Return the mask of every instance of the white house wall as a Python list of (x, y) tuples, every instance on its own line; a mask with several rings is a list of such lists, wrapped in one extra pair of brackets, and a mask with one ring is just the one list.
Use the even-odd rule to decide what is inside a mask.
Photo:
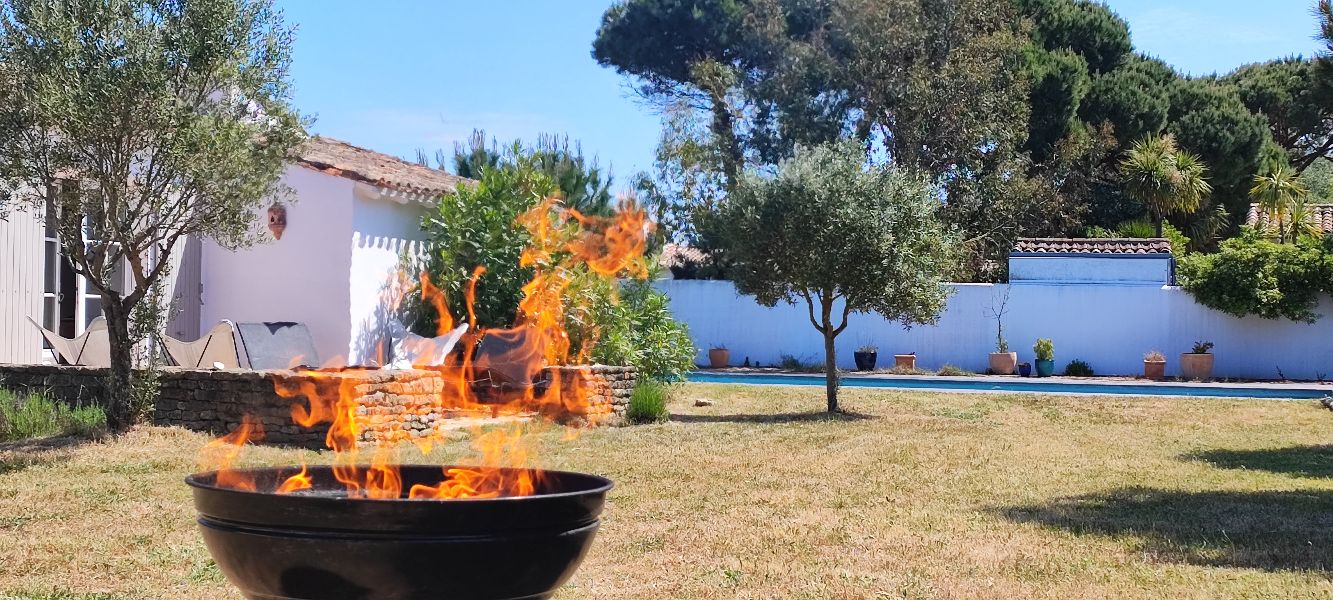
[(0, 219), (0, 363), (41, 363), (41, 336), (26, 317), (41, 323), (44, 267), (44, 244), (43, 227), (40, 216), (16, 206), (12, 206), (6, 219)]
[(349, 300), (351, 330), (349, 343), (345, 350), (351, 364), (373, 364), (383, 360), (381, 343), (386, 330), (386, 322), (391, 316), (392, 295), (387, 288), (401, 269), (404, 253), (419, 253), (423, 236), (419, 225), (427, 209), (415, 201), (400, 202), (366, 193), (364, 186), (353, 202), (350, 263)]
[[(853, 366), (853, 353), (860, 344), (878, 345), (881, 364), (892, 364), (892, 354), (916, 352), (921, 368), (938, 368), (946, 363), (979, 372), (987, 368), (987, 355), (995, 350), (995, 321), (988, 313), (1009, 290), (1004, 327), (1010, 349), (1019, 353), (1021, 361), (1033, 361), (1032, 345), (1039, 336), (1053, 338), (1058, 372), (1072, 359), (1086, 360), (1098, 374), (1141, 375), (1142, 355), (1149, 350), (1162, 350), (1168, 357), (1168, 374), (1178, 374), (1179, 353), (1188, 351), (1196, 339), (1215, 342), (1216, 377), (1277, 378), (1279, 368), (1286, 377), (1304, 379), (1333, 378), (1333, 301), (1324, 298), (1319, 309), (1325, 317), (1313, 325), (1252, 317), (1238, 319), (1201, 306), (1179, 287), (1126, 284), (1058, 284), (1030, 282), (1016, 285), (958, 284), (938, 325), (905, 329), (874, 315), (852, 315), (848, 329), (838, 339), (838, 364), (846, 369)], [(660, 281), (657, 286), (670, 296), (673, 314), (687, 325), (700, 352), (696, 359), (702, 365), (709, 345), (725, 344), (737, 366), (746, 359), (772, 366), (785, 354), (810, 362), (823, 362), (822, 338), (812, 327), (804, 304), (763, 308), (750, 297), (739, 296), (729, 281)]]
[[(223, 318), (238, 322), (291, 321), (305, 323), (310, 330), (321, 362), (341, 365), (350, 343), (348, 273), (352, 259), (348, 242), (352, 231), (353, 181), (294, 166), (286, 170), (285, 182), (293, 190), (294, 202), (287, 202), (287, 226), (282, 238), (236, 252), (224, 249), (209, 241), (204, 242), (202, 261), (203, 301), (200, 327), (207, 329)], [(256, 217), (267, 220), (265, 206)]]

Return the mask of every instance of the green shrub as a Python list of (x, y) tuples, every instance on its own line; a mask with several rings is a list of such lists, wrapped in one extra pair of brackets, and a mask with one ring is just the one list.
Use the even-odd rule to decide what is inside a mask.
[[(441, 198), (433, 211), (424, 216), (422, 227), (429, 243), (430, 252), (418, 267), (428, 274), (433, 284), (440, 288), (454, 317), (461, 318), (466, 314), (465, 291), (475, 269), (483, 266), (487, 270), (478, 280), (474, 301), (475, 320), (480, 327), (508, 327), (513, 325), (522, 295), (522, 287), (533, 277), (533, 269), (520, 266), (520, 258), (531, 237), (516, 218), (556, 191), (555, 183), (524, 156), (515, 156), (512, 163), (501, 167), (480, 169), (476, 185), (459, 186), (456, 191)], [(413, 329), (424, 335), (436, 335), (436, 315), (433, 306), (411, 299), (408, 309)]]
[(781, 354), (778, 366), (784, 370), (800, 372), (823, 372), (823, 366), (818, 364), (800, 359), (792, 355), (786, 354)]
[(1068, 376), (1083, 377), (1090, 377), (1094, 375), (1094, 371), (1087, 362), (1077, 359), (1070, 362), (1065, 368), (1064, 375)]
[(648, 380), (641, 380), (633, 390), (627, 410), (626, 416), (631, 423), (657, 423), (666, 421), (669, 416), (666, 406), (668, 395), (667, 385), (658, 381)]
[(1247, 228), (1241, 236), (1224, 241), (1219, 253), (1206, 255), (1198, 254), (1187, 257), (1179, 262), (1179, 277), (1181, 285), (1199, 304), (1239, 317), (1252, 314), (1268, 319), (1286, 318), (1295, 321), (1311, 323), (1318, 319), (1317, 307), (1320, 292), (1333, 292), (1333, 241), (1326, 239), (1322, 243), (1306, 239), (1298, 244), (1280, 244), (1264, 238), (1260, 233)]
[(18, 395), (6, 390), (0, 390), (0, 441), (12, 441), (42, 437), (63, 436), (95, 437), (106, 430), (107, 418), (103, 409), (94, 406), (73, 407), (53, 401), (39, 394)]
[(606, 364), (630, 365), (637, 368), (641, 377), (667, 382), (681, 381), (694, 366), (694, 358), (697, 352), (686, 326), (674, 320), (670, 311), (669, 298), (646, 281), (629, 280), (620, 282), (618, 300), (608, 297), (598, 300), (599, 306), (594, 308), (592, 316), (598, 337), (592, 355), (594, 361)]
[[(465, 292), (475, 268), (486, 267), (476, 286), (474, 305), (477, 326), (484, 328), (513, 326), (524, 288), (535, 272), (519, 263), (532, 237), (517, 219), (550, 195), (561, 192), (585, 209), (605, 213), (597, 171), (562, 146), (549, 140), (530, 150), (516, 143), (511, 149), (490, 159), (474, 145), (472, 154), (462, 156), (478, 181), (442, 198), (435, 209), (422, 220), (432, 250), (418, 265), (441, 291), (454, 318), (462, 318), (466, 311)], [(565, 292), (567, 316), (565, 325), (574, 353), (589, 347), (588, 357), (591, 361), (636, 367), (642, 377), (677, 382), (692, 368), (695, 349), (685, 326), (672, 319), (668, 298), (645, 281), (608, 281), (580, 264)], [(415, 332), (434, 336), (436, 329), (435, 308), (414, 294), (407, 299), (405, 310)], [(572, 171), (591, 168), (580, 175)]]
[[(1155, 224), (1147, 220), (1136, 220), (1123, 223), (1114, 231), (1098, 226), (1088, 227), (1085, 231), (1085, 237), (1094, 238), (1112, 238), (1116, 237), (1133, 238), (1157, 238)], [(1169, 240), (1171, 245), (1173, 254), (1178, 258), (1185, 256), (1189, 251), (1191, 240), (1168, 222), (1163, 222), (1163, 237)]]
[(895, 366), (890, 369), (890, 373), (896, 375), (928, 375), (930, 373), (921, 369), (895, 365)]
[(939, 376), (951, 376), (958, 377), (963, 376), (967, 377), (976, 376), (976, 373), (972, 372), (950, 364), (945, 364), (935, 373)]

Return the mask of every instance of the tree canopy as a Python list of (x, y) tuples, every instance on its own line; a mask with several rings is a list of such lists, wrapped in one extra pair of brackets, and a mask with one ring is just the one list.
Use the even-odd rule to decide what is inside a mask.
[(754, 295), (759, 303), (771, 307), (779, 302), (804, 303), (811, 323), (825, 340), (828, 410), (838, 410), (835, 338), (847, 328), (850, 313), (872, 312), (907, 325), (935, 322), (948, 296), (944, 281), (955, 252), (956, 239), (939, 218), (935, 190), (921, 178), (896, 167), (867, 167), (863, 150), (853, 141), (796, 150), (795, 156), (782, 162), (772, 177), (751, 172), (703, 233), (724, 248), (733, 262), (732, 277), (739, 292)]
[[(209, 237), (226, 248), (253, 243), (258, 210), (282, 194), (280, 179), (291, 151), (304, 139), (304, 121), (291, 106), (289, 78), (291, 31), (268, 0), (247, 0), (47, 2), (14, 0), (0, 8), (0, 169), (11, 199), (44, 211), (49, 205), (65, 257), (100, 295), (112, 349), (111, 416), (119, 426), (126, 424), (131, 375), (130, 316), (166, 271), (172, 255), (187, 236)], [(112, 273), (125, 264), (134, 288), (123, 290), (113, 283)]]
[(1125, 187), (1130, 194), (1139, 200), (1154, 218), (1157, 237), (1163, 236), (1163, 219), (1170, 214), (1189, 214), (1198, 210), (1211, 190), (1206, 174), (1206, 168), (1197, 157), (1177, 147), (1174, 137), (1169, 134), (1165, 136), (1149, 136), (1137, 142), (1126, 155), (1121, 164)]
[(1333, 147), (1333, 99), (1328, 88), (1318, 85), (1316, 62), (1299, 58), (1287, 58), (1241, 67), (1223, 80), (1235, 86), (1242, 101), (1249, 110), (1266, 118), (1273, 141), (1286, 152), (1287, 161), (1299, 174), (1317, 161), (1328, 159)]
[[(665, 145), (650, 190), (666, 202), (690, 205), (706, 180), (711, 202), (724, 202), (746, 169), (773, 169), (799, 145), (816, 145), (842, 138), (858, 140), (869, 160), (910, 170), (939, 187), (944, 219), (963, 231), (970, 256), (958, 276), (975, 280), (1002, 277), (999, 266), (1017, 236), (1072, 236), (1091, 226), (1110, 230), (1148, 215), (1123, 187), (1118, 165), (1135, 141), (1169, 133), (1209, 170), (1213, 193), (1199, 210), (1167, 217), (1190, 238), (1193, 250), (1212, 250), (1220, 237), (1234, 233), (1246, 214), (1252, 178), (1286, 162), (1300, 171), (1330, 155), (1324, 115), (1327, 56), (1244, 68), (1229, 76), (1186, 77), (1158, 59), (1135, 52), (1127, 23), (1103, 3), (1087, 0), (935, 1), (925, 0), (735, 0), (699, 3), (676, 0), (622, 0), (607, 11), (592, 50), (595, 59), (631, 77), (645, 96), (672, 107), (665, 128), (692, 132), (689, 143)], [(705, 126), (682, 127), (682, 114)], [(701, 172), (716, 170), (718, 186)], [(691, 150), (692, 160), (677, 160), (682, 150)], [(681, 177), (686, 163), (694, 176)]]

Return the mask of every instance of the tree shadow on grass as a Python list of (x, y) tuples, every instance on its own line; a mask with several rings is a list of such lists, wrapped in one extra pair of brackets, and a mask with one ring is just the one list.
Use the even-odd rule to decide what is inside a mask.
[(996, 510), (999, 515), (1014, 521), (1067, 530), (1081, 535), (1091, 534), (1128, 538), (1134, 550), (1152, 558), (1201, 565), (1251, 568), (1265, 570), (1303, 570), (1326, 571), (1333, 568), (1333, 490), (1243, 492), (1232, 491), (1186, 492), (1133, 487), (1107, 493), (1063, 498), (1045, 504)]
[(707, 414), (671, 414), (670, 419), (675, 422), (682, 423), (752, 423), (756, 424), (773, 423), (822, 422), (852, 422), (877, 419), (880, 417), (861, 413), (844, 411), (833, 413), (825, 411), (804, 413), (734, 414), (711, 415)]
[(64, 436), (32, 439), (0, 443), (0, 475), (23, 470), (36, 466), (42, 466), (67, 461), (71, 456), (71, 450), (81, 445), (94, 441), (85, 437)]
[(1281, 448), (1250, 450), (1235, 450), (1221, 449), (1198, 452), (1187, 455), (1189, 459), (1204, 461), (1216, 467), (1232, 469), (1260, 470), (1310, 478), (1324, 478), (1333, 477), (1333, 445), (1312, 445)]

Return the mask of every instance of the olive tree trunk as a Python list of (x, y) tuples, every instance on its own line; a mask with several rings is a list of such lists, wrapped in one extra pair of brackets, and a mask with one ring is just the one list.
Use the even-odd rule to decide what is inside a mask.
[(130, 308), (126, 307), (122, 299), (113, 294), (102, 293), (103, 315), (107, 322), (110, 357), (110, 370), (107, 382), (107, 391), (106, 406), (108, 423), (113, 430), (123, 430), (133, 424), (130, 401), (133, 379), (132, 351), (135, 343), (129, 332)]
[[(836, 338), (847, 326), (849, 308), (845, 305), (842, 311), (841, 324), (836, 326), (833, 323), (833, 306), (836, 296), (832, 290), (821, 290), (816, 292), (802, 291), (801, 294), (806, 300), (811, 323), (823, 336), (825, 351), (826, 399), (828, 412), (836, 412), (840, 410), (837, 396), (839, 385), (839, 377), (836, 364)], [(815, 296), (819, 296), (820, 314), (816, 319), (815, 310)]]
[(825, 368), (826, 382), (826, 391), (827, 411), (836, 413), (839, 409), (837, 395), (839, 384), (836, 362), (835, 339), (836, 335), (830, 326), (824, 333), (824, 341), (826, 360)]

